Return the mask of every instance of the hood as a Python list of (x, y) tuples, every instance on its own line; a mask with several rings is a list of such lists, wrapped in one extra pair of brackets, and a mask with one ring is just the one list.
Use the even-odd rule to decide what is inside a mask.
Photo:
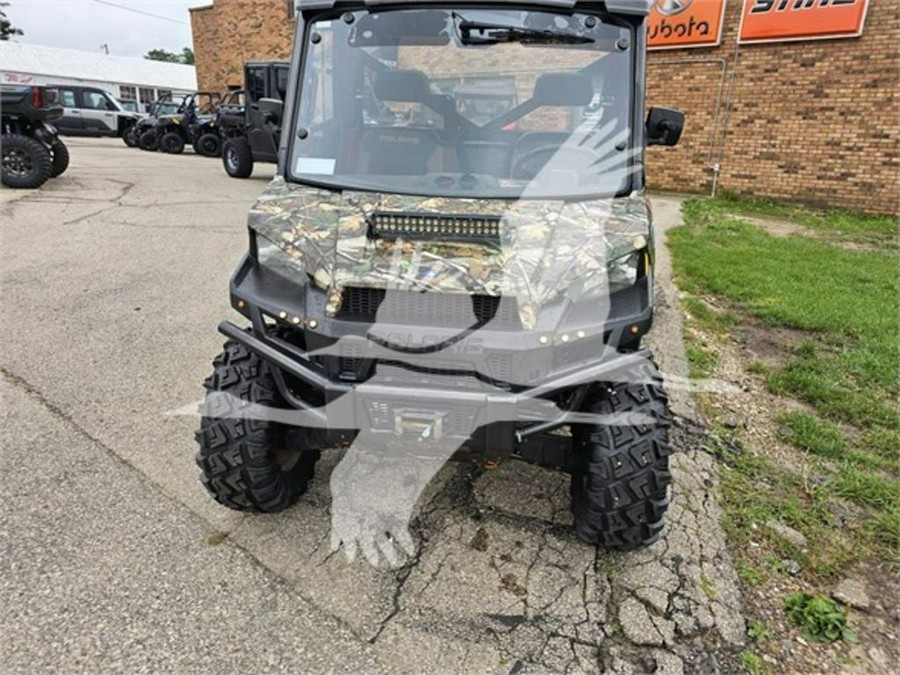
[[(642, 191), (626, 197), (574, 201), (522, 199), (517, 201), (412, 196), (355, 191), (340, 192), (292, 183), (276, 177), (251, 210), (248, 225), (263, 238), (276, 245), (303, 266), (316, 284), (340, 302), (340, 295), (348, 286), (492, 296), (516, 296), (524, 326), (533, 326), (541, 307), (563, 295), (573, 300), (607, 285), (607, 262), (646, 246), (650, 237), (650, 216), (648, 200)], [(390, 222), (392, 216), (416, 216), (426, 231), (437, 232), (424, 237), (394, 238), (372, 238), (370, 228), (376, 217)], [(492, 240), (456, 241), (439, 233), (441, 222), (455, 219), (479, 222), (493, 221), (496, 235)]]

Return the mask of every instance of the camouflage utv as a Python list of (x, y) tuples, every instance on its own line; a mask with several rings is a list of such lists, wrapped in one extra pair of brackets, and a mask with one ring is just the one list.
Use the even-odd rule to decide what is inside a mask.
[[(667, 501), (670, 416), (660, 374), (642, 343), (653, 318), (654, 235), (644, 181), (645, 146), (677, 144), (685, 118), (676, 111), (654, 107), (644, 123), (647, 0), (496, 2), (473, 3), (300, 0), (290, 88), (285, 101), (262, 100), (259, 107), (282, 122), (278, 175), (249, 213), (249, 250), (231, 281), (231, 304), (250, 324), (247, 329), (226, 321), (218, 328), (229, 339), (210, 376), (198, 441), (203, 483), (219, 503), (234, 509), (269, 513), (287, 508), (305, 492), (322, 449), (347, 444), (390, 458), (519, 459), (570, 472), (575, 531), (583, 540), (610, 549), (632, 549), (653, 543), (662, 530)], [(499, 102), (466, 93), (495, 81)]]

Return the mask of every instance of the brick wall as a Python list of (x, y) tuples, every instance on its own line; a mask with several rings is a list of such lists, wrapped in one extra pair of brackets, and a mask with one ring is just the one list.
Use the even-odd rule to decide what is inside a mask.
[(215, 0), (212, 5), (190, 9), (198, 83), (200, 90), (225, 90), (231, 87), (243, 88), (243, 63), (254, 60), (286, 60), (290, 58), (295, 23), (290, 18), (291, 0)]
[[(900, 100), (897, 95), (900, 6), (895, 0), (871, 0), (864, 35), (859, 38), (741, 46), (735, 76), (735, 55), (742, 0), (729, 0), (721, 47), (651, 52), (648, 69), (648, 103), (679, 108), (687, 112), (687, 128), (679, 148), (650, 148), (648, 160), (648, 179), (652, 188), (679, 191), (709, 192), (714, 174), (708, 164), (720, 163), (719, 188), (734, 192), (834, 207), (886, 213), (900, 213)], [(293, 22), (288, 19), (288, 3), (282, 0), (215, 0), (214, 6), (192, 10), (192, 22), (200, 88), (222, 89), (241, 83), (242, 63), (247, 60), (288, 58), (291, 49)], [(722, 143), (722, 125), (727, 110), (727, 132)]]
[[(833, 207), (888, 213), (900, 213), (900, 102), (897, 95), (900, 30), (900, 4), (886, 0), (871, 0), (863, 37), (857, 38), (741, 46), (725, 141), (721, 149), (720, 188), (734, 192)], [(727, 70), (723, 98), (719, 107), (720, 119), (727, 109), (742, 2), (730, 0), (726, 12), (725, 30), (721, 47), (653, 52), (650, 56), (648, 103), (682, 108), (688, 115), (687, 129), (679, 149), (654, 148), (649, 151), (648, 175), (651, 186), (669, 190), (709, 190), (713, 172), (704, 166), (713, 136), (723, 59)], [(712, 161), (718, 160), (720, 143), (714, 143)]]

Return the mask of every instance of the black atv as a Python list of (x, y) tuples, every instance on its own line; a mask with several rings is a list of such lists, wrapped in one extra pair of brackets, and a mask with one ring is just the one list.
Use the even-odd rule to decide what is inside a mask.
[(277, 151), (280, 135), (280, 127), (273, 116), (265, 110), (265, 101), (271, 100), (284, 101), (289, 80), (290, 64), (286, 62), (248, 62), (244, 69), (245, 77), (244, 104), (235, 102), (219, 111), (219, 131), (223, 140), (222, 157), (224, 167), (229, 176), (236, 178), (249, 178), (252, 174), (255, 162), (277, 163)]
[(148, 115), (142, 118), (130, 128), (131, 138), (126, 138), (126, 142), (130, 145), (129, 141), (133, 141), (135, 145), (143, 150), (154, 152), (159, 149), (159, 139), (154, 130), (160, 117), (176, 115), (182, 110), (186, 97), (177, 97), (167, 96), (153, 102), (150, 107)]
[[(394, 1), (376, 8), (367, 0), (300, 0), (291, 83), (284, 105), (268, 98), (257, 102), (267, 124), (282, 125), (278, 175), (249, 213), (249, 251), (230, 282), (231, 305), (250, 322), (246, 328), (224, 321), (219, 328), (228, 340), (209, 377), (197, 459), (204, 484), (218, 502), (235, 510), (271, 512), (287, 508), (306, 490), (322, 448), (351, 444), (332, 477), (332, 541), (384, 552), (397, 541), (395, 522), (409, 517), (428, 470), (406, 479), (401, 468), (462, 458), (524, 460), (570, 472), (575, 532), (585, 541), (619, 551), (649, 545), (660, 536), (668, 500), (671, 417), (661, 375), (643, 341), (654, 315), (654, 234), (643, 174), (646, 146), (677, 144), (685, 119), (678, 111), (654, 107), (644, 119), (648, 2), (641, 0), (575, 4), (549, 0), (497, 3)], [(467, 82), (489, 76), (505, 94), (500, 103), (466, 94)], [(359, 507), (347, 522), (347, 500)]]
[(153, 144), (151, 133), (156, 136), (159, 150), (169, 154), (181, 154), (189, 143), (197, 154), (208, 157), (219, 157), (222, 147), (216, 121), (216, 112), (222, 96), (216, 92), (197, 92), (187, 97), (176, 114), (159, 116), (154, 127), (140, 137), (142, 147)]
[(2, 184), (12, 188), (37, 188), (43, 185), (48, 179), (62, 175), (69, 166), (69, 153), (67, 147), (60, 139), (52, 121), (62, 116), (64, 110), (58, 101), (58, 90), (54, 88), (11, 86), (3, 85), (0, 89), (0, 109), (2, 113)]

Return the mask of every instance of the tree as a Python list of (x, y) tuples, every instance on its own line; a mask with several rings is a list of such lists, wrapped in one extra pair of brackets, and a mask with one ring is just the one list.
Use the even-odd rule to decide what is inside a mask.
[(143, 58), (150, 60), (174, 63), (181, 63), (181, 56), (175, 53), (170, 52), (164, 49), (152, 49)]
[(144, 57), (145, 59), (172, 63), (176, 63), (188, 65), (194, 65), (194, 54), (191, 48), (185, 47), (180, 54), (171, 52), (164, 49), (154, 49), (149, 51)]
[(9, 40), (11, 37), (24, 34), (22, 30), (13, 26), (6, 16), (4, 9), (9, 6), (10, 2), (0, 2), (0, 40), (5, 41)]

